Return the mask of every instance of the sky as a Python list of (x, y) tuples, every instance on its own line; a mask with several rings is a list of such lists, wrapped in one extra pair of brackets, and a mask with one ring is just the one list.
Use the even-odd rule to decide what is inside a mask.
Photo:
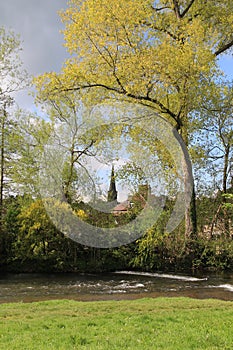
[[(67, 8), (66, 7), (67, 0), (2, 0), (0, 3), (0, 26), (13, 30), (15, 34), (19, 34), (22, 44), (22, 48), (23, 50), (21, 56), (26, 71), (31, 75), (37, 75), (49, 71), (60, 71), (62, 65), (67, 55), (64, 45), (63, 34), (59, 31), (64, 29), (57, 11)], [(17, 94), (16, 99), (21, 108), (32, 109), (33, 99), (24, 92)]]
[[(51, 71), (55, 71), (59, 72), (63, 63), (68, 55), (64, 46), (63, 34), (59, 32), (64, 29), (57, 11), (67, 8), (67, 0), (0, 0), (0, 25), (13, 30), (15, 33), (20, 35), (23, 50), (21, 57), (25, 68), (29, 74), (36, 75)], [(16, 95), (16, 100), (21, 108), (33, 110), (33, 99), (24, 92)], [(220, 57), (220, 64), (226, 73), (233, 79), (233, 55), (228, 55)]]

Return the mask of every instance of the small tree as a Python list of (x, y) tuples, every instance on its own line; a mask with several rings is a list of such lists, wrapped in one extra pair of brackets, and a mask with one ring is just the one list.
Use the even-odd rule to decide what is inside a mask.
[(212, 223), (212, 230), (221, 213), (222, 213), (224, 218), (224, 230), (226, 235), (229, 235), (230, 226), (229, 225), (229, 218), (224, 204), (226, 204), (226, 195), (232, 186), (231, 180), (232, 182), (233, 140), (232, 117), (233, 107), (232, 103), (233, 93), (232, 84), (226, 83), (221, 85), (217, 84), (214, 87), (214, 92), (202, 106), (200, 113), (196, 117), (196, 123), (200, 122), (194, 141), (196, 149), (196, 159), (198, 160), (201, 170), (205, 175), (207, 179), (206, 184), (206, 190), (208, 190), (208, 182), (211, 183), (212, 196), (214, 191), (219, 191), (218, 196), (219, 204), (213, 216)]
[(3, 260), (6, 254), (5, 249), (5, 234), (3, 228), (3, 199), (7, 189), (7, 183), (9, 182), (11, 169), (11, 161), (16, 152), (16, 146), (13, 131), (16, 125), (16, 121), (12, 117), (9, 111), (9, 109), (13, 102), (12, 93), (23, 87), (26, 80), (26, 74), (22, 67), (22, 63), (19, 57), (20, 49), (20, 40), (13, 32), (9, 31), (7, 32), (2, 26), (0, 29), (0, 81), (1, 79), (0, 88), (0, 255)]

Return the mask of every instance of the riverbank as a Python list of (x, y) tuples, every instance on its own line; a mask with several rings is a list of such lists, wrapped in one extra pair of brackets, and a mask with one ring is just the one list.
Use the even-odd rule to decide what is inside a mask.
[(156, 349), (176, 350), (193, 349), (233, 349), (233, 302), (208, 299), (209, 300), (200, 300), (185, 298), (161, 298), (149, 299), (143, 299), (127, 301), (79, 302), (68, 300), (51, 301), (32, 303), (16, 303), (0, 305), (0, 348), (7, 350), (23, 350), (28, 349), (53, 350), (86, 349), (90, 350), (125, 349), (137, 350)]

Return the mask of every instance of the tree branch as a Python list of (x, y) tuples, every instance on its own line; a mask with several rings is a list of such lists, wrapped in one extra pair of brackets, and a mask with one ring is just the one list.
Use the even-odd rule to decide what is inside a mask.
[(94, 154), (90, 153), (88, 153), (89, 147), (90, 149), (93, 145), (95, 141), (93, 140), (91, 140), (90, 144), (86, 146), (83, 150), (79, 151), (81, 150), (74, 150), (73, 149), (72, 154), (77, 154), (75, 158), (74, 157), (74, 162), (78, 162), (76, 161), (84, 154), (90, 156), (94, 156)]
[(189, 10), (195, 1), (196, 0), (191, 0), (189, 4), (186, 8), (187, 9), (183, 9), (185, 10), (180, 14), (181, 18), (183, 18)]
[(224, 52), (233, 46), (233, 38), (231, 41), (221, 47), (214, 53), (215, 55), (216, 56), (217, 56)]
[(166, 9), (170, 9), (170, 7), (169, 6), (165, 6), (158, 8), (156, 8), (152, 6), (150, 7), (157, 12), (162, 11)]
[(181, 15), (179, 5), (177, 0), (173, 0), (174, 10), (174, 11), (176, 15), (177, 19), (181, 19)]
[(154, 98), (152, 98), (146, 95), (147, 96), (138, 96), (134, 94), (130, 93), (129, 93), (125, 90), (120, 90), (116, 88), (105, 85), (100, 83), (96, 83), (96, 84), (85, 85), (78, 87), (67, 88), (62, 91), (78, 91), (83, 89), (94, 88), (103, 88), (109, 91), (115, 92), (116, 93), (120, 95), (124, 95), (127, 97), (129, 97), (139, 101), (145, 101), (150, 102), (155, 104), (161, 109), (161, 113), (166, 113), (176, 122), (177, 122), (177, 118), (176, 114), (171, 111), (170, 109), (165, 106), (158, 100)]

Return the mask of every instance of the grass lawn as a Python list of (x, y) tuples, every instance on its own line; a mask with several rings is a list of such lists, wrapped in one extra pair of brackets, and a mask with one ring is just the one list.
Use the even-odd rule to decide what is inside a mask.
[(89, 349), (106, 349), (110, 350), (117, 349), (147, 350), (156, 349), (172, 349), (176, 350), (205, 349), (233, 349), (233, 302), (214, 300), (198, 300), (186, 298), (157, 298), (153, 299), (143, 299), (127, 301), (85, 302), (79, 302), (68, 300), (51, 301), (31, 303), (0, 304), (0, 350), (12, 350), (16, 349), (29, 350), (33, 349), (38, 350), (46, 349), (50, 350)]

